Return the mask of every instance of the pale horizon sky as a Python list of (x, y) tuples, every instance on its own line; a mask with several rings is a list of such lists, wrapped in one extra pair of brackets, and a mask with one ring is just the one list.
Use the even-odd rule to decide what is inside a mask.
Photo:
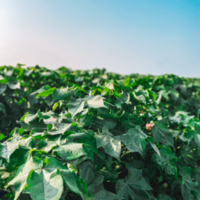
[(121, 74), (127, 74), (134, 73), (158, 75), (167, 73), (190, 77), (200, 77), (200, 0), (123, 0), (33, 0), (0, 0), (0, 66), (5, 65), (14, 65), (21, 63), (31, 66), (39, 65), (52, 69), (56, 69), (61, 66), (65, 66), (74, 70), (79, 69), (106, 68), (108, 72), (115, 72)]

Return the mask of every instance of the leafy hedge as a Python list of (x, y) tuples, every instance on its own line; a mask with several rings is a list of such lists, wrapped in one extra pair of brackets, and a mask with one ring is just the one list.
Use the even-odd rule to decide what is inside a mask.
[(77, 70), (73, 71), (64, 67), (54, 71), (38, 67), (24, 68), (19, 64), (16, 68), (7, 65), (0, 68), (0, 138), (0, 175), (1, 199), (54, 200), (64, 199), (75, 200), (81, 199), (88, 200), (118, 200), (122, 199), (129, 200), (196, 200), (200, 199), (200, 121), (199, 81), (193, 79), (181, 78), (174, 75), (152, 76), (142, 76), (134, 74), (123, 76), (97, 69), (84, 71)]

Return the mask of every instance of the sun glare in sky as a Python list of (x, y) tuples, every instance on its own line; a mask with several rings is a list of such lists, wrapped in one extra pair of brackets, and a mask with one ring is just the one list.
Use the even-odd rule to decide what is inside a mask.
[(196, 77), (200, 77), (200, 0), (175, 0), (171, 1), (167, 0), (124, 0), (61, 0), (57, 1), (53, 0), (0, 0), (0, 65), (15, 65), (22, 62), (28, 66), (33, 66), (37, 64), (51, 69), (55, 69), (61, 66), (65, 66), (74, 70), (79, 69), (105, 68), (110, 71), (122, 74), (138, 73), (143, 74), (152, 74), (156, 75), (168, 73), (172, 73), (181, 76)]

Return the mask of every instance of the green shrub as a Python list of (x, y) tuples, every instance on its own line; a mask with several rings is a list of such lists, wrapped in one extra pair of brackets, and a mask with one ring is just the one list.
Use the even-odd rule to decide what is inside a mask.
[[(90, 74), (90, 71), (72, 71), (63, 67), (55, 71), (51, 71), (40, 67), (24, 69), (20, 66), (15, 68), (3, 66), (1, 70), (0, 86), (1, 98), (0, 110), (4, 114), (0, 121), (3, 131), (10, 127), (5, 121), (10, 118), (12, 126), (16, 126), (9, 135), (2, 131), (2, 140), (0, 144), (0, 186), (5, 194), (2, 198), (9, 199), (57, 200), (61, 199), (110, 200), (128, 199), (137, 200), (191, 200), (200, 199), (200, 133), (199, 102), (196, 97), (197, 87), (190, 80), (172, 75), (167, 75), (155, 77), (151, 76), (122, 76), (102, 70), (94, 69)], [(12, 80), (14, 86), (10, 87)], [(16, 112), (16, 116), (11, 114)], [(9, 104), (10, 99), (13, 103)]]

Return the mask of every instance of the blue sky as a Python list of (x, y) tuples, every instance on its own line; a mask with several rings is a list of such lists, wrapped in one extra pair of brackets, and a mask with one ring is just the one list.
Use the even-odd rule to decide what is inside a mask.
[(200, 0), (56, 0), (0, 0), (0, 65), (15, 65), (22, 62), (28, 66), (33, 66), (37, 64), (51, 69), (55, 69), (61, 66), (66, 66), (72, 69), (82, 69), (105, 68), (109, 71), (125, 74), (135, 73), (161, 75), (159, 74), (172, 73), (181, 76), (196, 77), (200, 77)]

